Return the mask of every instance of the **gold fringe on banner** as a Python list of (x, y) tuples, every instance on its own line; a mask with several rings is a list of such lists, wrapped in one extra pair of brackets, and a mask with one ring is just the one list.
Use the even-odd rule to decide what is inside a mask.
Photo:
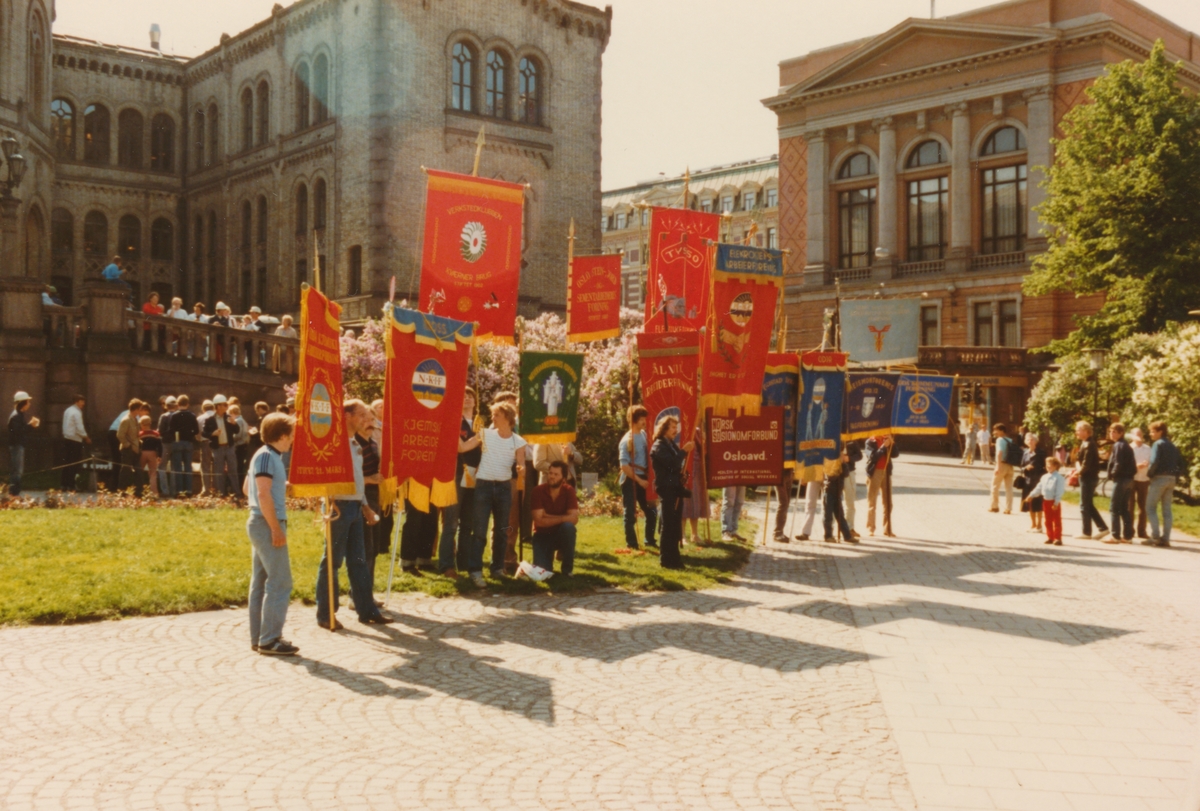
[(447, 482), (435, 479), (431, 488), (411, 479), (406, 481), (408, 491), (406, 497), (413, 507), (423, 513), (428, 513), (431, 506), (442, 508), (457, 504), (457, 494), (456, 483), (452, 481)]

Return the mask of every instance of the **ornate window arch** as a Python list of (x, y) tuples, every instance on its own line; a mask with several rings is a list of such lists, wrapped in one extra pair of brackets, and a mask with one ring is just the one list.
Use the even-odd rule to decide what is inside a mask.
[(950, 151), (941, 139), (928, 137), (911, 146), (907, 151), (907, 156), (904, 163), (905, 169), (911, 169), (948, 164), (950, 160)]
[(142, 224), (140, 218), (133, 214), (126, 214), (119, 219), (118, 226), (118, 252), (126, 261), (135, 262), (141, 259), (142, 253)]
[(257, 85), (257, 135), (256, 144), (261, 147), (270, 141), (270, 85), (267, 79), (262, 79)]
[(313, 61), (313, 115), (314, 123), (320, 123), (330, 118), (332, 106), (331, 91), (331, 62), (327, 53), (322, 52), (317, 54)]
[(548, 64), (544, 57), (536, 53), (528, 52), (520, 55), (517, 62), (516, 85), (516, 117), (519, 122), (540, 126), (545, 125), (546, 93), (548, 86)]
[(846, 180), (876, 176), (878, 172), (878, 163), (873, 154), (860, 149), (840, 160), (837, 167), (836, 180)]
[(247, 152), (253, 149), (255, 142), (254, 137), (255, 107), (254, 92), (251, 86), (245, 86), (242, 91), (240, 99), (241, 105), (241, 151)]
[(84, 119), (84, 161), (99, 165), (107, 165), (111, 162), (110, 141), (111, 118), (107, 107), (101, 104), (90, 104), (85, 108)]
[(307, 62), (301, 61), (297, 66), (294, 73), (294, 99), (296, 114), (296, 131), (306, 130), (311, 124), (310, 111), (310, 70)]
[(485, 95), (484, 114), (499, 118), (507, 118), (508, 97), (507, 88), (511, 61), (505, 51), (499, 48), (492, 48), (487, 52), (484, 66), (485, 80)]
[(308, 188), (306, 184), (302, 182), (296, 187), (295, 198), (295, 232), (298, 237), (303, 237), (307, 235), (308, 229)]
[(56, 156), (61, 159), (71, 160), (75, 159), (75, 109), (72, 103), (64, 97), (54, 98), (50, 105), (51, 117), (51, 139), (54, 144)]
[(327, 227), (327, 208), (328, 204), (327, 195), (327, 184), (324, 178), (318, 177), (313, 184), (313, 230), (322, 231)]
[(35, 118), (39, 123), (43, 121), (47, 107), (47, 33), (43, 15), (40, 7), (34, 7), (29, 16), (28, 29), (28, 76), (29, 102)]
[(471, 112), (475, 111), (475, 74), (478, 50), (467, 41), (459, 41), (454, 43), (451, 49), (451, 108)]

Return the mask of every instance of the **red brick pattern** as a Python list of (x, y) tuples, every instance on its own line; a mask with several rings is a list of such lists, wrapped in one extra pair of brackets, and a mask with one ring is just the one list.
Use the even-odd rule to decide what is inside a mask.
[(781, 248), (791, 251), (784, 263), (786, 275), (802, 274), (806, 255), (807, 177), (807, 141), (801, 136), (780, 140), (779, 165), (779, 218), (781, 241)]
[(1080, 104), (1090, 102), (1084, 90), (1092, 84), (1092, 80), (1081, 80), (1079, 81), (1055, 86), (1054, 99), (1055, 138), (1063, 138), (1064, 134), (1061, 128), (1061, 123), (1064, 117), (1071, 109)]

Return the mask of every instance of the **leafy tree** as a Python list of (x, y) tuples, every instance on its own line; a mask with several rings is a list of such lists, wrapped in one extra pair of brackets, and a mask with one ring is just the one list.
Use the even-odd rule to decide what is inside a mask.
[(1155, 420), (1163, 420), (1167, 423), (1171, 438), (1191, 463), (1191, 481), (1200, 485), (1200, 373), (1200, 324), (1185, 325), (1173, 335), (1166, 336), (1159, 351), (1138, 361), (1135, 367), (1135, 388), (1124, 418), (1128, 424), (1144, 426)]
[(1051, 236), (1048, 251), (1037, 258), (1023, 286), (1028, 295), (1042, 295), (1063, 289), (1081, 295), (1106, 293), (1106, 302), (1097, 314), (1077, 319), (1079, 330), (1047, 347), (1059, 357), (1086, 346), (1107, 348), (1136, 332), (1153, 333), (1170, 321), (1186, 320), (1188, 308), (1200, 305), (1200, 98), (1184, 91), (1177, 79), (1179, 67), (1168, 60), (1161, 39), (1143, 64), (1129, 60), (1113, 66), (1087, 90), (1092, 103), (1077, 106), (1065, 116), (1062, 126), (1066, 137), (1055, 141), (1056, 157), (1046, 182), (1047, 198), (1038, 211)]

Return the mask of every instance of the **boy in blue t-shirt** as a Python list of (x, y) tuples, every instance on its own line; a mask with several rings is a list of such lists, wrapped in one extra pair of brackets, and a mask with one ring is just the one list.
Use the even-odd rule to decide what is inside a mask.
[(286, 485), (287, 471), (282, 456), (290, 451), (294, 436), (294, 419), (287, 414), (273, 413), (265, 417), (259, 427), (261, 440), (264, 444), (251, 459), (244, 489), (249, 504), (250, 516), (246, 526), (252, 549), (252, 576), (249, 595), (249, 620), (252, 649), (264, 655), (295, 655), (300, 648), (282, 639), (282, 631), (291, 597), (293, 583), (287, 545)]

